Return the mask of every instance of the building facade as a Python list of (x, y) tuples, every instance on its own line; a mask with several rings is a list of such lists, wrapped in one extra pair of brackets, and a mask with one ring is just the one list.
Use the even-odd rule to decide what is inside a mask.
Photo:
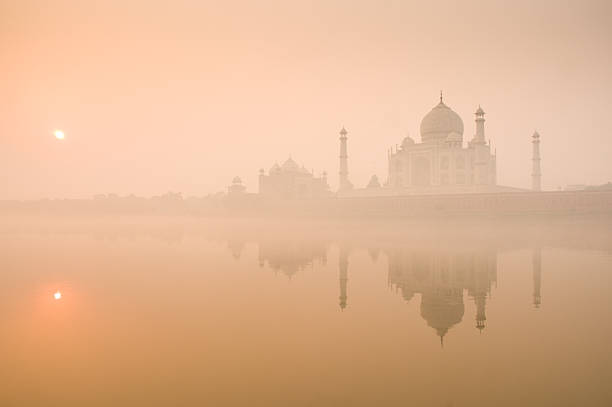
[(480, 106), (475, 113), (476, 131), (472, 139), (464, 146), (464, 126), (461, 117), (444, 103), (441, 95), (440, 101), (423, 119), (420, 126), (421, 143), (417, 143), (411, 137), (406, 137), (399, 148), (388, 152), (388, 186), (394, 188), (411, 188), (420, 189), (428, 187), (459, 187), (468, 188), (475, 185), (484, 186), (496, 186), (496, 156), (491, 151), (490, 143), (485, 139), (484, 122), (485, 113)]
[(300, 167), (292, 158), (288, 158), (280, 167), (277, 163), (265, 174), (264, 169), (260, 170), (259, 179), (259, 193), (262, 198), (273, 199), (302, 199), (321, 198), (330, 195), (329, 188), (327, 181), (327, 176), (325, 172), (319, 177), (315, 176), (314, 173), (308, 170), (303, 166)]
[(439, 102), (422, 120), (420, 126), (421, 141), (417, 142), (409, 136), (404, 138), (401, 144), (391, 148), (387, 151), (388, 169), (388, 176), (379, 189), (373, 187), (377, 184), (371, 181), (366, 188), (347, 188), (346, 185), (351, 185), (348, 176), (347, 131), (343, 128), (340, 134), (340, 179), (338, 191), (338, 197), (364, 197), (432, 194), (454, 194), (504, 192), (516, 192), (522, 189), (497, 185), (496, 155), (491, 146), (490, 142), (485, 136), (485, 111), (479, 106), (475, 113), (475, 133), (468, 141), (464, 140), (464, 123), (460, 116), (445, 104), (441, 93)]

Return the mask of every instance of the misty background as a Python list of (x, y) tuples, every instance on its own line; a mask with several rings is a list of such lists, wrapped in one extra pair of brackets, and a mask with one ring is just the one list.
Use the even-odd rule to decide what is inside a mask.
[[(223, 190), (238, 174), (252, 193), (257, 190), (257, 173), (290, 156), (316, 173), (326, 170), (333, 190), (338, 184), (338, 132), (343, 125), (348, 129), (349, 176), (355, 185), (362, 188), (372, 174), (387, 179), (387, 149), (409, 134), (419, 142), (420, 119), (436, 104), (442, 88), (445, 102), (463, 118), (466, 141), (474, 134), (474, 112), (480, 103), (486, 112), (486, 136), (497, 150), (498, 184), (528, 188), (531, 182), (531, 135), (535, 129), (542, 135), (542, 166), (544, 190), (575, 183), (600, 184), (612, 180), (611, 148), (612, 70), (612, 3), (608, 1), (422, 1), (252, 1), (16, 1), (0, 0), (0, 199), (79, 198), (109, 192), (149, 196), (172, 190), (188, 195), (203, 195)], [(67, 138), (58, 142), (51, 133), (62, 128)]]

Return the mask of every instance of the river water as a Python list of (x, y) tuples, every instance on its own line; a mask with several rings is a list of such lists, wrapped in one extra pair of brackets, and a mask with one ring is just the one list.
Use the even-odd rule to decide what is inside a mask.
[(612, 233), (606, 221), (488, 222), (366, 222), (227, 220), (160, 218), (64, 218), (10, 219), (0, 229), (0, 406), (409, 406), (612, 406), (612, 299)]

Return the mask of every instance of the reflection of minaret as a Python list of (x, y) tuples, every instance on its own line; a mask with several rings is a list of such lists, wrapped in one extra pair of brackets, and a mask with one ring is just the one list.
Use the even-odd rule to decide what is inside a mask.
[(533, 266), (533, 303), (535, 308), (539, 308), (541, 304), (541, 250), (538, 248), (533, 250), (532, 260)]
[(340, 289), (339, 304), (341, 309), (346, 308), (347, 304), (347, 286), (348, 260), (348, 250), (341, 246), (339, 254), (339, 279)]
[(475, 255), (472, 263), (473, 271), (472, 283), (467, 291), (473, 296), (476, 307), (476, 328), (481, 332), (485, 328), (486, 314), (486, 300), (491, 291), (491, 282), (496, 281), (496, 258), (494, 254), (487, 250), (487, 251), (480, 252)]
[(475, 297), (476, 309), (477, 309), (476, 318), (476, 326), (481, 332), (485, 327), (486, 316), (485, 312), (486, 302), (486, 293), (481, 293)]

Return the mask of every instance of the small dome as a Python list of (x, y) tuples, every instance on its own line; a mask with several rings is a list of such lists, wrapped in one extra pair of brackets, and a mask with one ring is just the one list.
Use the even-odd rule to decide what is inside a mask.
[(282, 167), (281, 167), (283, 171), (288, 172), (300, 172), (300, 168), (296, 162), (290, 157), (283, 163)]
[(415, 142), (410, 136), (406, 136), (403, 140), (401, 146), (403, 149), (408, 148), (413, 145), (415, 144)]
[(240, 177), (238, 176), (237, 176), (233, 178), (232, 183), (235, 184), (242, 184), (242, 181)]
[(277, 164), (279, 163), (275, 163), (270, 169), (269, 171), (270, 173), (274, 173), (280, 171), (281, 169), (281, 167)]
[(475, 115), (482, 116), (484, 116), (485, 112), (484, 111), (479, 104), (477, 111), (476, 110)]
[(423, 142), (439, 140), (445, 140), (449, 134), (453, 132), (463, 136), (464, 128), (463, 122), (459, 115), (446, 105), (440, 99), (440, 103), (431, 110), (422, 120), (420, 127), (420, 131)]
[(381, 186), (381, 185), (377, 176), (377, 175), (373, 174), (371, 178), (368, 184), (367, 183), (367, 188), (380, 188)]

